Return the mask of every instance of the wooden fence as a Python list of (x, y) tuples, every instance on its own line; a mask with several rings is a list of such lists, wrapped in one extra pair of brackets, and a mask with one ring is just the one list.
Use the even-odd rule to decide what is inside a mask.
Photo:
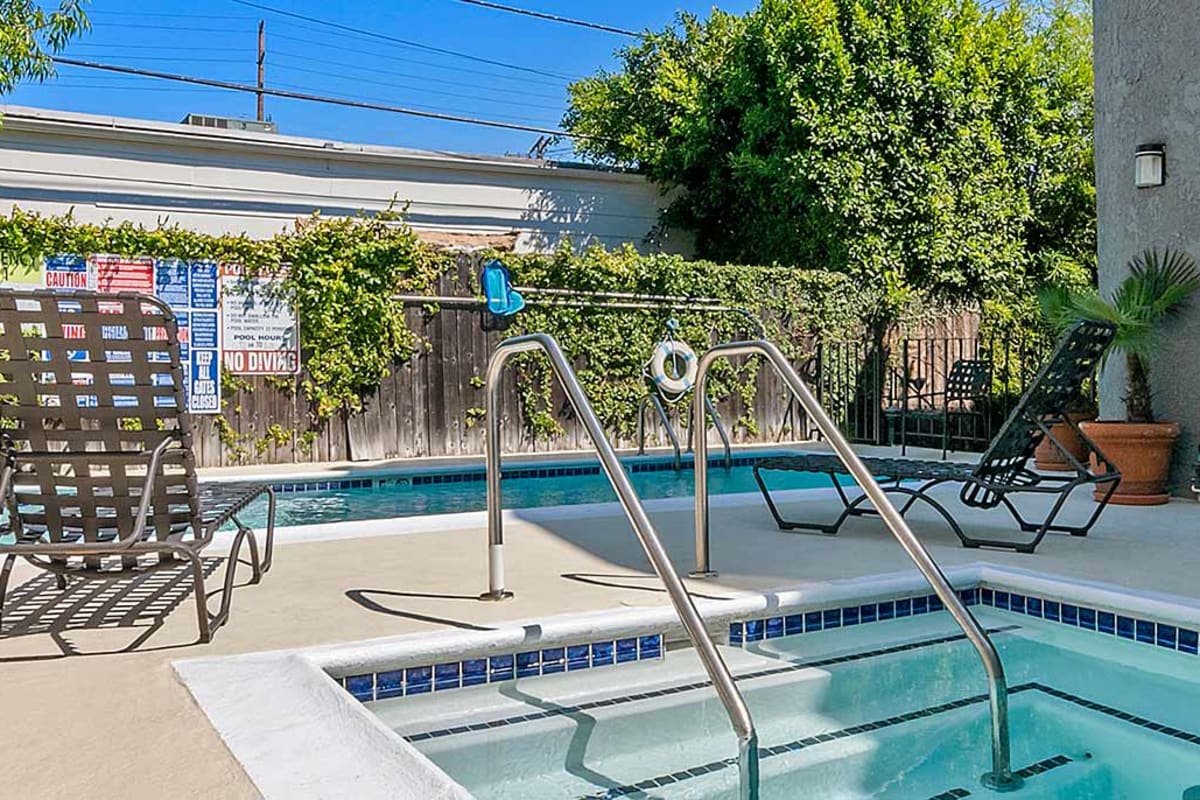
[[(366, 399), (363, 412), (333, 418), (304, 437), (311, 424), (308, 404), (297, 384), (281, 388), (279, 379), (250, 378), (242, 390), (226, 397), (225, 426), (212, 416), (194, 416), (198, 456), (202, 467), (255, 463), (302, 463), (438, 456), (463, 456), (483, 454), (485, 426), (480, 413), (485, 403), (482, 381), (488, 357), (505, 334), (482, 331), (480, 309), (446, 306), (433, 315), (416, 306), (405, 311), (409, 328), (425, 342), (409, 362), (397, 364), (379, 388)], [(716, 405), (735, 443), (788, 441), (806, 437), (809, 427), (772, 369), (759, 369), (752, 413), (759, 429), (756, 435), (733, 423), (745, 410), (740, 397), (721, 400)], [(533, 439), (525, 420), (511, 371), (502, 385), (502, 445), (505, 452), (545, 452), (587, 448), (586, 432), (572, 419), (565, 399), (556, 386), (551, 407), (558, 410), (564, 432), (557, 437)], [(439, 295), (470, 297), (475, 293), (479, 259), (466, 253), (432, 291)], [(648, 414), (647, 438), (650, 445), (668, 443), (659, 424)], [(616, 440), (618, 447), (637, 446), (630, 437)], [(812, 373), (812, 364), (796, 366)], [(711, 430), (710, 441), (719, 441)]]

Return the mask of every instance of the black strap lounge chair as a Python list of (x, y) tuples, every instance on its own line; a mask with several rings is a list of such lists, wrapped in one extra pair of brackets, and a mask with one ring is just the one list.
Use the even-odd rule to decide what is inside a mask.
[[(966, 547), (988, 546), (1032, 553), (1050, 530), (1085, 537), (1106, 506), (1122, 476), (1114, 465), (1066, 414), (1084, 383), (1094, 372), (1116, 330), (1109, 323), (1079, 322), (1067, 333), (977, 464), (897, 458), (864, 458), (865, 463), (884, 484), (885, 491), (908, 496), (900, 511), (905, 514), (918, 499), (928, 504), (943, 517)], [(764, 459), (755, 466), (754, 474), (772, 515), (781, 529), (836, 534), (847, 518), (874, 513), (863, 495), (851, 500), (837, 478), (849, 473), (835, 454), (808, 454)], [(781, 516), (762, 475), (774, 470), (824, 473), (830, 477), (844, 506), (840, 516), (830, 524), (786, 520)], [(1022, 531), (1036, 534), (1028, 541), (1010, 541), (974, 538), (967, 535), (951, 513), (929, 493), (942, 483), (962, 483), (959, 499), (965, 506), (988, 509), (1003, 505), (1012, 515)], [(1107, 487), (1084, 525), (1071, 526), (1055, 522), (1068, 496), (1078, 487), (1087, 485)], [(1045, 436), (1059, 450), (1073, 471), (1068, 475), (1049, 475), (1036, 472), (1029, 467), (1035, 449)], [(1061, 446), (1050, 433), (1051, 425), (1061, 422), (1073, 428), (1102, 469), (1094, 471)], [(1044, 495), (1052, 499), (1050, 510), (1040, 521), (1026, 520), (1009, 497), (1029, 493)]]
[[(906, 454), (909, 435), (923, 435), (927, 429), (930, 436), (940, 434), (943, 460), (958, 441), (967, 439), (962, 435), (963, 423), (969, 421), (973, 439), (979, 437), (979, 430), (983, 431), (984, 441), (990, 439), (988, 404), (993, 365), (989, 359), (960, 359), (955, 362), (946, 376), (944, 388), (939, 392), (924, 392), (917, 390), (910, 396), (906, 393), (899, 406), (885, 411), (885, 417), (897, 427), (891, 438), (894, 445), (898, 434), (902, 455)], [(915, 401), (915, 407), (910, 407), (910, 401)]]
[[(0, 611), (16, 557), (54, 574), (61, 590), (70, 578), (114, 580), (165, 569), (187, 569), (192, 577), (201, 641), (210, 641), (213, 632), (228, 619), (234, 576), (242, 544), (248, 541), (253, 583), (271, 567), (275, 503), (270, 487), (242, 484), (198, 486), (190, 420), (185, 411), (184, 377), (176, 319), (171, 309), (155, 298), (134, 294), (0, 290), (0, 435), (3, 461), (0, 486), (8, 521), (0, 532)], [(203, 554), (217, 530), (229, 522), (235, 529), (218, 612), (207, 611)], [(254, 533), (237, 516), (250, 503), (265, 494), (268, 506), (265, 546), (261, 553)]]

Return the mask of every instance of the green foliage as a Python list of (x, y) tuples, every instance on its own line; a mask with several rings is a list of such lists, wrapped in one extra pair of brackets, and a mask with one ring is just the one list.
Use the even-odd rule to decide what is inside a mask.
[[(415, 339), (404, 323), (402, 307), (390, 301), (391, 294), (424, 290), (447, 265), (449, 259), (422, 246), (397, 212), (330, 220), (315, 216), (297, 221), (293, 228), (264, 241), (241, 235), (211, 236), (168, 224), (151, 229), (127, 222), (115, 225), (78, 224), (71, 216), (43, 216), (14, 209), (11, 215), (0, 218), (0, 257), (5, 263), (30, 264), (56, 253), (139, 255), (219, 260), (244, 264), (250, 273), (273, 270), (283, 263), (291, 264), (280, 291), (295, 304), (299, 313), (306, 371), (301, 384), (319, 422), (342, 410), (361, 408), (361, 395), (375, 388), (394, 362), (410, 357)], [(236, 380), (227, 387), (227, 395), (245, 384)]]
[(0, 94), (11, 92), (21, 81), (30, 79), (43, 80), (55, 74), (51, 56), (64, 48), (70, 39), (89, 29), (89, 23), (83, 7), (88, 0), (60, 0), (57, 10), (49, 11), (33, 0), (0, 0)]
[[(519, 284), (549, 288), (711, 298), (765, 320), (768, 337), (779, 344), (788, 356), (798, 361), (811, 354), (816, 332), (829, 339), (861, 334), (863, 316), (878, 300), (877, 295), (854, 285), (846, 276), (814, 270), (722, 265), (663, 254), (641, 255), (631, 246), (610, 250), (594, 247), (578, 255), (566, 245), (550, 256), (504, 256)], [(626, 437), (634, 431), (637, 403), (647, 391), (644, 367), (672, 317), (681, 324), (676, 336), (701, 352), (714, 343), (758, 335), (757, 327), (745, 315), (730, 311), (716, 313), (668, 307), (648, 309), (609, 309), (538, 303), (529, 305), (519, 318), (519, 331), (544, 331), (555, 337), (575, 363), (576, 371), (603, 424)], [(554, 377), (542, 358), (530, 356), (518, 359), (522, 403), (532, 436), (542, 437), (560, 433), (559, 410), (550, 404)], [(758, 365), (754, 358), (738, 370), (721, 361), (715, 366), (710, 390), (713, 398), (738, 395), (751, 408)], [(747, 414), (737, 422), (753, 433), (756, 422)]]
[(720, 260), (821, 267), (846, 274), (882, 293), (875, 315), (886, 321), (918, 295), (957, 303), (1025, 297), (1065, 260), (1091, 270), (1094, 236), (1091, 127), (1092, 111), (1090, 11), (1066, 0), (1033, 11), (1014, 1), (993, 12), (976, 0), (763, 0), (757, 9), (741, 17), (717, 11), (705, 22), (684, 14), (677, 24), (619, 52), (623, 68), (574, 83), (564, 124), (581, 138), (579, 151), (602, 162), (640, 168), (673, 197), (667, 219), (695, 233), (702, 255)]
[(344, 408), (361, 409), (361, 395), (374, 389), (390, 372), (391, 364), (411, 358), (415, 339), (405, 324), (402, 307), (391, 299), (394, 294), (419, 291), (431, 284), (445, 265), (445, 260), (426, 248), (394, 212), (367, 217), (298, 220), (292, 234), (275, 238), (281, 261), (291, 265), (290, 276), (283, 286), (295, 301), (302, 323), (303, 344), (306, 351), (304, 391), (316, 405), (317, 416), (322, 419)]
[(1112, 348), (1125, 354), (1127, 369), (1127, 419), (1134, 422), (1154, 421), (1149, 373), (1151, 360), (1161, 341), (1164, 323), (1177, 316), (1188, 307), (1194, 294), (1200, 290), (1200, 271), (1192, 257), (1183, 252), (1151, 248), (1128, 262), (1129, 274), (1107, 299), (1094, 290), (1072, 292), (1054, 288), (1044, 291), (1039, 297), (1045, 316), (1054, 327), (1061, 330), (1081, 319), (1112, 322), (1117, 329)]

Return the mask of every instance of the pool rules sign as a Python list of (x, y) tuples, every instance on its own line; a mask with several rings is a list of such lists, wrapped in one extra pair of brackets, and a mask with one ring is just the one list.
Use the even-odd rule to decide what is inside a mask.
[(282, 280), (287, 276), (287, 266), (283, 265), (270, 274), (247, 275), (241, 265), (221, 263), (223, 346), (224, 366), (231, 373), (241, 375), (263, 375), (296, 374), (300, 369), (299, 329), (294, 305), (282, 292)]
[[(188, 412), (202, 414), (220, 413), (220, 304), (217, 263), (209, 261), (190, 261), (96, 254), (91, 256), (62, 255), (45, 258), (43, 269), (44, 287), (68, 291), (78, 289), (106, 292), (132, 291), (155, 296), (171, 307), (177, 318)], [(87, 358), (86, 351), (80, 351), (79, 358)]]

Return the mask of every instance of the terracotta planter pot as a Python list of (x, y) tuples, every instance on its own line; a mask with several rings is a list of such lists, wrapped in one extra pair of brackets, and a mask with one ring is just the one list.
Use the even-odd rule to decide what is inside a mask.
[[(1122, 479), (1110, 502), (1125, 505), (1163, 505), (1170, 499), (1166, 491), (1173, 446), (1180, 434), (1180, 427), (1175, 423), (1084, 422), (1081, 426), (1084, 434), (1095, 442), (1121, 472)], [(1094, 494), (1097, 500), (1102, 498), (1105, 487), (1098, 487)], [(1093, 455), (1092, 468), (1102, 473), (1104, 466), (1098, 465)]]
[[(1035, 450), (1035, 465), (1038, 470), (1053, 472), (1070, 472), (1072, 468), (1057, 448), (1047, 438), (1043, 438)], [(1051, 432), (1055, 439), (1079, 461), (1083, 462), (1088, 456), (1088, 450), (1076, 433), (1070, 426), (1064, 423), (1051, 425)], [(1077, 424), (1091, 420), (1093, 415), (1085, 413), (1072, 413), (1067, 416)]]

